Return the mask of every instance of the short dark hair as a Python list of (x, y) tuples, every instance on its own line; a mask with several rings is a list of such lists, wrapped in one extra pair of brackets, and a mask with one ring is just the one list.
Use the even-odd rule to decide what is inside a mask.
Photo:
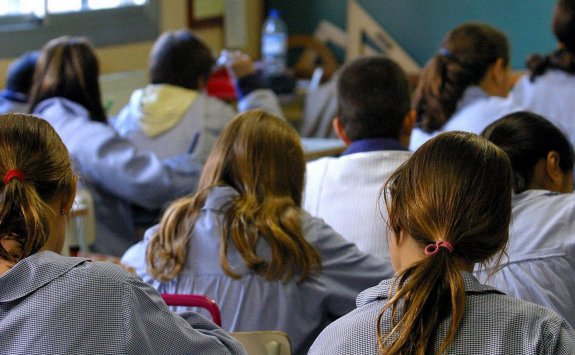
[(540, 160), (546, 158), (550, 151), (555, 151), (560, 155), (559, 164), (562, 171), (566, 173), (574, 169), (574, 152), (571, 144), (562, 131), (542, 116), (528, 111), (519, 111), (504, 116), (487, 127), (482, 133), (484, 137), (505, 151), (511, 160), (514, 176), (514, 192), (519, 193), (528, 189), (531, 183), (536, 163)]
[(392, 59), (381, 56), (359, 58), (344, 66), (337, 84), (338, 114), (347, 135), (352, 141), (369, 138), (399, 138), (404, 119), (410, 108), (410, 89), (406, 74)]
[(169, 84), (195, 90), (198, 88), (198, 83), (199, 79), (207, 81), (214, 63), (214, 59), (210, 50), (206, 45), (189, 30), (180, 30), (178, 31), (169, 31), (162, 34), (156, 41), (153, 47), (150, 56), (149, 75), (151, 84)]

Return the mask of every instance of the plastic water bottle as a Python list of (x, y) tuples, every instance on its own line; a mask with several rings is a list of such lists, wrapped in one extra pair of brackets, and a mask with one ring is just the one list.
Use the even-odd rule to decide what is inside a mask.
[(273, 9), (269, 11), (268, 18), (264, 21), (262, 32), (262, 41), (261, 45), (263, 68), (265, 76), (271, 76), (283, 74), (286, 68), (287, 54), (287, 28), (283, 20), (279, 17), (279, 10)]

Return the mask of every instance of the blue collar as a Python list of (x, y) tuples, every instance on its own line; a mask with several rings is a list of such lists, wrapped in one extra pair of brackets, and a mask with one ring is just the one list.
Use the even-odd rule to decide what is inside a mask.
[(397, 139), (389, 138), (369, 138), (367, 139), (363, 139), (352, 142), (347, 148), (341, 155), (347, 155), (356, 153), (386, 150), (403, 151), (407, 151), (407, 148), (402, 145)]
[(5, 89), (0, 92), (0, 96), (1, 96), (9, 100), (17, 102), (26, 103), (28, 102), (28, 96), (22, 93), (14, 91), (7, 89)]

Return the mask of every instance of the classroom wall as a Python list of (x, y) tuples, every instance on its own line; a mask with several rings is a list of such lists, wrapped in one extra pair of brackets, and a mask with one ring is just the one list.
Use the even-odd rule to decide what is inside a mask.
[[(486, 22), (504, 31), (509, 37), (512, 47), (512, 66), (516, 69), (524, 69), (524, 60), (531, 52), (545, 53), (552, 50), (556, 45), (551, 30), (551, 18), (555, 0), (406, 0), (357, 0), (359, 4), (377, 20), (383, 27), (420, 65), (424, 65), (427, 60), (435, 54), (445, 33), (460, 23), (472, 20)], [(345, 29), (346, 20), (347, 0), (296, 0), (292, 1), (278, 0), (265, 0), (266, 8), (276, 8), (280, 10), (288, 26), (290, 33), (312, 34), (321, 20), (325, 19)]]

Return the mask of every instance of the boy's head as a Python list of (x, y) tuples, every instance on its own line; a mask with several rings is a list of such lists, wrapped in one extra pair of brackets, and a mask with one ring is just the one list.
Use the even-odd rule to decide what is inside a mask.
[(212, 67), (214, 63), (214, 59), (210, 50), (206, 45), (189, 30), (180, 30), (178, 31), (169, 31), (162, 34), (156, 41), (151, 52), (149, 70), (150, 82), (153, 84), (169, 84), (194, 90), (201, 89), (206, 83), (211, 72)]
[(334, 126), (341, 138), (341, 132), (339, 132), (337, 126), (342, 130), (348, 140), (352, 142), (357, 140), (369, 138), (388, 138), (399, 139), (403, 128), (410, 111), (410, 92), (408, 80), (402, 69), (393, 60), (381, 56), (359, 58), (344, 66), (337, 84), (338, 116), (334, 121)]

